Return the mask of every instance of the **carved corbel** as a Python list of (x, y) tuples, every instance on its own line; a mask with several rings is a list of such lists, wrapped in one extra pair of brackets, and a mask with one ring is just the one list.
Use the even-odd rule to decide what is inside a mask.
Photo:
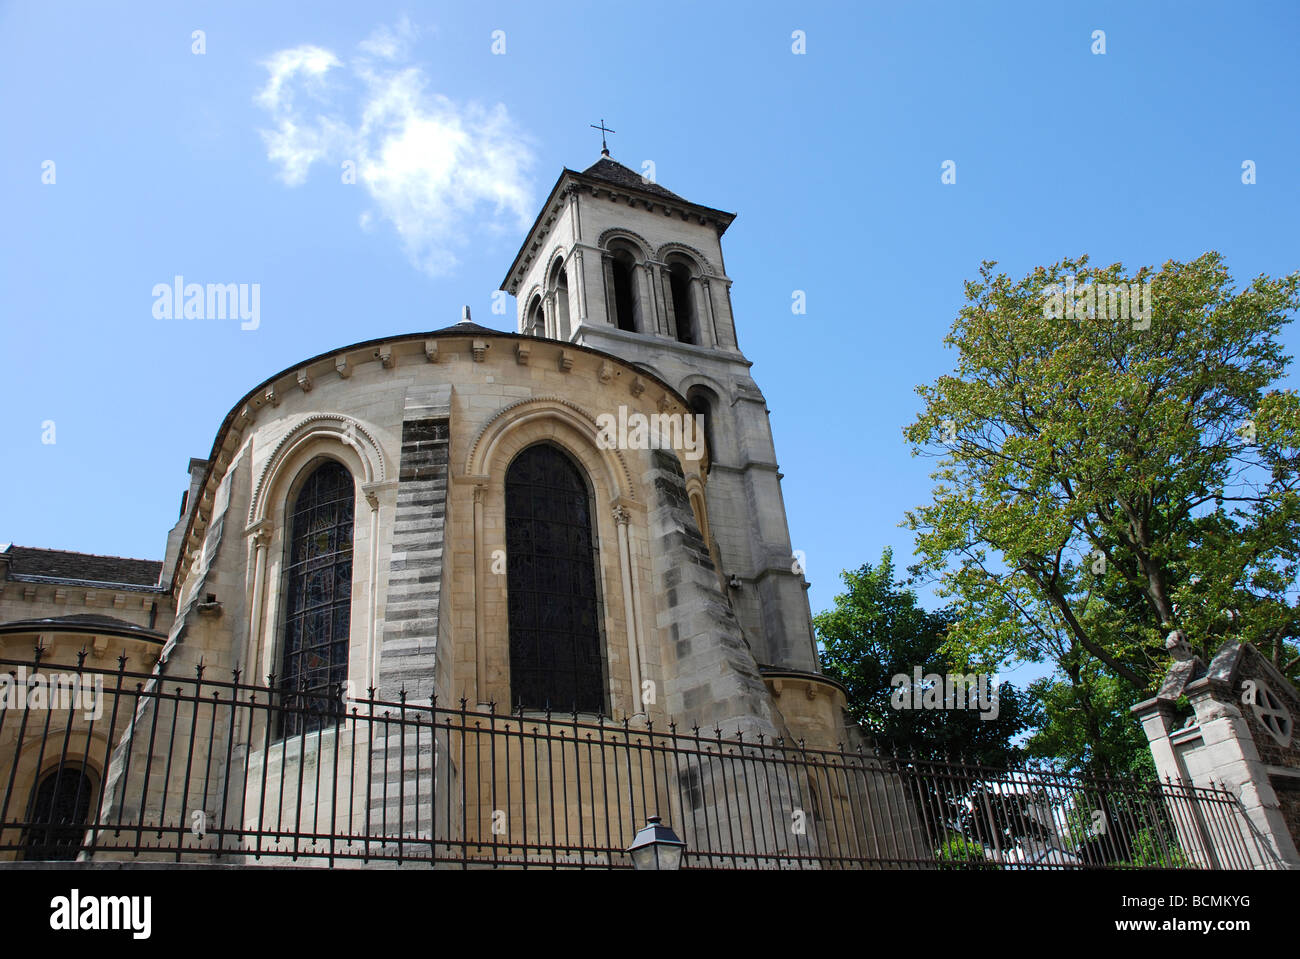
[(269, 518), (264, 518), (249, 526), (245, 531), (245, 536), (249, 538), (255, 548), (264, 548), (270, 542), (272, 525)]

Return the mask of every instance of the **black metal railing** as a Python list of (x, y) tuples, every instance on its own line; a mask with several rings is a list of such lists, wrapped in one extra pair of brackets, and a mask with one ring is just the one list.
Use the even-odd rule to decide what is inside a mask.
[(161, 859), (173, 861), (340, 865), (382, 863), (471, 868), (623, 868), (632, 865), (625, 850), (649, 816), (658, 816), (686, 842), (685, 867), (727, 869), (922, 868), (926, 869), (1277, 868), (1278, 860), (1228, 789), (905, 758), (868, 748), (820, 750), (740, 731), (660, 729), (607, 720), (450, 707), (433, 701), (358, 699), (264, 686), (211, 679), (201, 667), (187, 678), (92, 668), (83, 653), (74, 666), (0, 659), (0, 859)]

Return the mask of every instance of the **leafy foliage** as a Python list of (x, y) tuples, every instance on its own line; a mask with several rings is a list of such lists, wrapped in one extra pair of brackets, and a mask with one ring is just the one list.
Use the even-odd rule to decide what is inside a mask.
[[(1188, 263), (1172, 261), (1129, 278), (1120, 263), (1097, 269), (1085, 257), (1040, 267), (1016, 281), (985, 263), (946, 342), (958, 352), (955, 372), (918, 388), (925, 408), (905, 433), (915, 452), (939, 456), (932, 502), (908, 513), (906, 524), (918, 532), (916, 575), (933, 577), (953, 603), (944, 651), (955, 660), (991, 665), (1013, 661), (1049, 661), (1056, 673), (1032, 691), (1042, 699), (1048, 726), (1031, 741), (1031, 752), (1067, 757), (1074, 766), (1104, 761), (1124, 766), (1135, 758), (1131, 733), (1123, 730), (1128, 705), (1160, 677), (1169, 663), (1163, 639), (1175, 627), (1206, 657), (1228, 636), (1252, 642), (1289, 676), (1300, 676), (1300, 605), (1295, 601), (1300, 558), (1300, 397), (1277, 386), (1289, 363), (1278, 334), (1300, 302), (1300, 273), (1277, 279), (1260, 276), (1238, 293), (1218, 254), (1208, 253)], [(1046, 308), (1054, 291), (1068, 284), (1150, 283), (1152, 313), (1144, 322), (1113, 315), (1105, 296), (1071, 316)]]
[(997, 718), (982, 719), (979, 711), (968, 709), (893, 709), (891, 678), (900, 673), (909, 676), (920, 666), (923, 674), (965, 673), (964, 664), (953, 660), (944, 650), (945, 637), (953, 619), (948, 612), (929, 612), (918, 604), (916, 595), (896, 582), (891, 550), (885, 550), (879, 563), (841, 574), (848, 591), (836, 597), (834, 607), (813, 618), (822, 646), (822, 669), (847, 686), (849, 711), (853, 719), (903, 752), (932, 760), (954, 755), (997, 767), (1011, 764), (1020, 753), (1011, 740), (1032, 724), (1033, 714), (1024, 692), (1005, 682), (998, 690)]
[(934, 854), (940, 864), (939, 868), (951, 870), (957, 869), (996, 870), (1002, 868), (999, 864), (988, 861), (983, 846), (979, 843), (958, 834), (948, 835)]

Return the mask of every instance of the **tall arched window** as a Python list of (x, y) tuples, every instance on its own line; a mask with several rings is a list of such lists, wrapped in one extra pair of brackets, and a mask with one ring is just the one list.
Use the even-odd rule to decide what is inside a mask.
[(638, 311), (635, 287), (635, 261), (631, 253), (621, 248), (614, 252), (612, 260), (612, 271), (614, 303), (617, 325), (620, 330), (636, 332), (638, 328), (637, 315)]
[(568, 274), (561, 265), (559, 271), (555, 276), (555, 339), (568, 339), (569, 335), (568, 304)]
[(569, 457), (552, 445), (540, 444), (525, 449), (511, 464), (506, 475), (506, 541), (511, 690), (512, 706), (605, 713), (604, 661), (601, 650), (600, 611), (590, 497), (585, 477)]
[(285, 709), (281, 715), (281, 734), (287, 736), (322, 726), (327, 716), (341, 716), (342, 707), (337, 693), (347, 677), (353, 554), (354, 483), (351, 474), (339, 461), (327, 460), (313, 470), (297, 493), (287, 527), (288, 533), (281, 684)]
[(673, 262), (669, 268), (669, 280), (678, 341), (689, 344), (699, 345), (693, 295), (690, 287), (691, 277), (690, 270), (683, 262)]
[(29, 861), (51, 860), (64, 861), (74, 860), (81, 849), (96, 785), (88, 770), (77, 764), (63, 764), (48, 772), (40, 781), (32, 797), (28, 820), (31, 824), (24, 838), (23, 859)]
[(716, 395), (710, 390), (701, 386), (692, 386), (687, 393), (687, 403), (692, 413), (701, 418), (696, 421), (702, 423), (705, 441), (709, 454), (710, 469), (716, 454), (713, 431), (713, 416), (718, 404)]

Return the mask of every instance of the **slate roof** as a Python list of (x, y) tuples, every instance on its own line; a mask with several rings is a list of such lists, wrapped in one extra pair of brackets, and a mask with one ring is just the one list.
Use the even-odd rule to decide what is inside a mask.
[(637, 189), (643, 192), (683, 202), (690, 202), (653, 182), (644, 182), (641, 174), (626, 167), (607, 157), (603, 157), (584, 171), (582, 175), (627, 188)]
[(161, 641), (166, 638), (165, 634), (134, 623), (112, 617), (93, 614), (75, 614), (66, 616), (29, 619), (0, 623), (0, 631), (55, 630), (81, 632), (110, 632), (120, 634), (129, 634)]
[(474, 334), (480, 333), (490, 335), (502, 335), (503, 331), (484, 327), (471, 321), (461, 321), (449, 326), (432, 331), (435, 334), (449, 334), (453, 333)]
[(163, 562), (10, 545), (2, 554), (9, 559), (9, 580), (38, 582), (61, 581), (72, 583), (152, 588), (159, 585)]

